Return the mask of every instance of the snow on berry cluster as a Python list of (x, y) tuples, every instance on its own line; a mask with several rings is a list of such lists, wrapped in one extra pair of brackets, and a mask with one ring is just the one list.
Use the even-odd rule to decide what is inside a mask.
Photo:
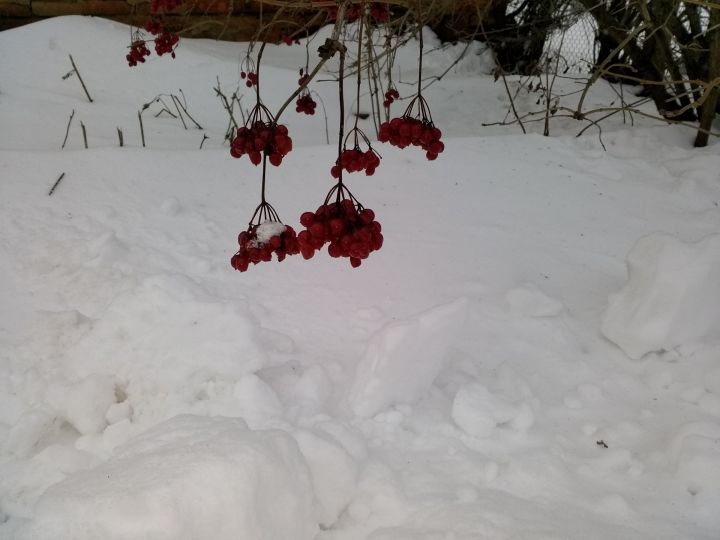
[(331, 175), (335, 178), (339, 178), (342, 169), (350, 173), (364, 171), (367, 176), (373, 175), (380, 162), (380, 157), (371, 146), (364, 153), (357, 145), (354, 149), (344, 149), (341, 153), (336, 163), (331, 169)]
[(140, 40), (133, 41), (130, 46), (130, 52), (126, 55), (126, 59), (130, 67), (136, 66), (139, 63), (145, 63), (145, 57), (151, 54), (144, 40), (138, 39)]
[(297, 239), (302, 256), (306, 259), (312, 258), (316, 251), (320, 250), (324, 244), (328, 243), (328, 254), (335, 258), (342, 257), (349, 258), (351, 266), (355, 268), (374, 251), (379, 250), (383, 244), (383, 237), (380, 223), (376, 221), (374, 212), (368, 208), (364, 208), (350, 199), (343, 200), (324, 204), (318, 208), (316, 212), (306, 212), (301, 215), (300, 222), (305, 229), (299, 232)]
[(296, 112), (305, 114), (310, 115), (314, 115), (317, 104), (308, 92), (303, 92), (298, 98), (296, 102)]
[(284, 158), (292, 149), (292, 140), (288, 135), (288, 130), (285, 125), (268, 122), (259, 119), (247, 126), (240, 127), (237, 131), (236, 136), (232, 142), (230, 152), (233, 157), (239, 158), (246, 154), (254, 165), (258, 165), (262, 160), (262, 154), (266, 153), (271, 165), (279, 166)]
[(385, 92), (384, 97), (383, 105), (385, 108), (389, 108), (391, 104), (396, 100), (394, 99), (399, 99), (400, 95), (397, 89), (391, 87), (388, 91)]
[(293, 255), (299, 253), (300, 249), (297, 237), (293, 228), (276, 221), (267, 221), (252, 226), (246, 231), (241, 232), (238, 237), (239, 250), (231, 259), (231, 264), (234, 269), (241, 272), (247, 271), (250, 265), (262, 262), (268, 262), (272, 260), (272, 255), (275, 254), (279, 262), (284, 260), (287, 255)]

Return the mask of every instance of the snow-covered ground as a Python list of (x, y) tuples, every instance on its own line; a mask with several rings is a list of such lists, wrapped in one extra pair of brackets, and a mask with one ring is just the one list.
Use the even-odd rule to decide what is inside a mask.
[[(480, 127), (504, 117), (507, 100), (479, 47), (425, 93), (437, 124), (443, 131), (447, 149), (436, 162), (427, 162), (420, 151), (377, 146), (384, 160), (374, 177), (349, 177), (350, 188), (382, 222), (386, 245), (357, 269), (322, 252), (309, 262), (297, 256), (234, 273), (228, 262), (259, 198), (259, 169), (231, 157), (222, 140), (228, 120), (211, 87), (236, 88), (243, 44), (183, 41), (176, 60), (152, 57), (146, 65), (129, 70), (124, 61), (128, 27), (97, 19), (68, 16), (0, 33), (0, 222), (0, 539), (259, 539), (275, 540), (718, 539), (720, 530), (720, 161), (717, 142), (705, 150), (690, 149), (691, 131), (643, 123), (630, 129), (618, 114), (603, 125), (604, 151), (595, 133), (574, 138), (582, 126), (568, 121), (553, 122), (553, 137), (519, 134), (518, 127)], [(269, 198), (286, 222), (295, 226), (301, 212), (317, 208), (329, 186), (335, 146), (325, 144), (325, 120), (289, 112), (285, 118), (296, 147), (269, 176)], [(274, 110), (294, 88), (305, 48), (268, 46), (263, 77), (266, 103)], [(141, 149), (137, 110), (157, 94), (180, 93), (203, 130), (187, 128), (154, 107), (144, 116), (147, 148)], [(335, 85), (320, 81), (313, 86), (327, 105), (331, 142), (336, 136)], [(433, 51), (425, 61), (430, 73), (440, 74), (461, 48)], [(403, 81), (413, 82), (415, 44), (397, 54)], [(68, 54), (72, 54), (95, 102), (88, 103), (76, 78), (60, 79), (70, 68)], [(602, 83), (590, 93), (589, 103), (601, 105), (617, 97)], [(71, 111), (76, 111), (65, 149), (60, 150)], [(518, 107), (533, 107), (536, 96), (520, 96)], [(62, 171), (66, 175), (50, 198), (47, 193)], [(84, 150), (80, 122), (86, 126), (90, 149)], [(123, 130), (126, 147), (117, 147), (117, 127)]]

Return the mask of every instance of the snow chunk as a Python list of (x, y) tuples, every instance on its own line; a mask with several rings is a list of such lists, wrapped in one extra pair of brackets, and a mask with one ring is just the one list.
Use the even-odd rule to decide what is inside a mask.
[(358, 365), (353, 386), (350, 392), (349, 403), (358, 416), (369, 417), (394, 403), (412, 403), (419, 399), (430, 387), (443, 366), (447, 351), (460, 331), (468, 303), (466, 299), (461, 298), (450, 303), (438, 306), (416, 316), (387, 325), (371, 338), (364, 357)]
[(279, 236), (286, 230), (286, 226), (279, 222), (271, 221), (267, 221), (258, 225), (255, 231), (256, 237), (252, 244), (257, 247), (268, 243), (273, 236)]
[(325, 527), (332, 525), (349, 503), (356, 490), (358, 474), (358, 467), (355, 461), (343, 447), (326, 434), (304, 430), (298, 430), (294, 435), (310, 468), (313, 484), (319, 505), (320, 517), (320, 523)]
[(216, 540), (247, 538), (258, 540), (311, 540), (317, 532), (313, 503), (313, 489), (307, 467), (293, 438), (284, 431), (249, 431), (243, 420), (219, 417), (211, 418), (186, 415), (175, 417), (138, 436), (121, 448), (113, 459), (91, 470), (77, 473), (48, 489), (38, 502), (35, 519), (20, 533), (19, 538), (47, 539), (106, 540), (206, 538)]
[(696, 343), (720, 330), (720, 235), (711, 235), (696, 243), (684, 243), (672, 236), (657, 233), (641, 238), (627, 255), (628, 282), (619, 292), (611, 296), (602, 321), (602, 333), (626, 352), (632, 358), (637, 359), (650, 352), (664, 350), (671, 350), (677, 347)]
[(476, 437), (489, 437), (498, 426), (506, 426), (524, 434), (534, 424), (534, 414), (528, 405), (523, 403), (516, 405), (506, 401), (496, 396), (483, 386), (477, 383), (472, 383), (459, 389), (454, 398), (452, 408), (452, 417), (456, 424), (467, 433)]

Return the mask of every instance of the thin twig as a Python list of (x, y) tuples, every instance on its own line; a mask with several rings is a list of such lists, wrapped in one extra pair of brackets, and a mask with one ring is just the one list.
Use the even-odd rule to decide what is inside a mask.
[(48, 193), (48, 196), (51, 196), (54, 192), (57, 187), (64, 177), (66, 172), (62, 172), (58, 178), (55, 182), (52, 187)]
[(85, 149), (88, 149), (88, 145), (86, 128), (83, 122), (81, 121), (80, 123), (82, 132), (84, 145)]
[(124, 141), (123, 134), (122, 130), (118, 127), (117, 128), (117, 132), (119, 140), (119, 146), (122, 147), (124, 146)]
[(138, 111), (138, 118), (140, 127), (141, 139), (143, 148), (147, 147), (146, 146), (145, 140), (144, 129), (141, 111)]
[(200, 144), (199, 149), (202, 150), (204, 142), (210, 138), (205, 134), (203, 134), (203, 139), (202, 139)]
[(61, 149), (64, 149), (65, 146), (68, 138), (70, 126), (74, 116), (75, 112), (74, 108), (69, 118), (64, 139), (62, 144)]
[(71, 62), (73, 69), (78, 77), (80, 81), (85, 94), (90, 102), (92, 103), (93, 101), (82, 78), (80, 73), (73, 59), (72, 55), (69, 54), (69, 58)]

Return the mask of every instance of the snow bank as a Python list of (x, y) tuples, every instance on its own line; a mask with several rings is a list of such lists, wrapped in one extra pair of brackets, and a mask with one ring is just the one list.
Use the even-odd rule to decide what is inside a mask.
[(720, 328), (720, 235), (711, 235), (696, 243), (685, 243), (667, 234), (653, 234), (639, 239), (627, 256), (628, 280), (622, 290), (611, 296), (602, 321), (602, 333), (619, 346), (632, 358), (637, 359), (652, 351), (671, 350), (681, 346), (695, 344)]
[(144, 538), (159, 540), (201, 539), (310, 540), (317, 532), (312, 485), (307, 467), (295, 441), (284, 431), (250, 431), (243, 420), (219, 417), (211, 418), (185, 415), (175, 417), (142, 434), (120, 448), (115, 457), (94, 469), (77, 473), (50, 488), (39, 500), (34, 521), (19, 533), (18, 539), (126, 540)]
[(350, 405), (358, 416), (370, 417), (393, 403), (411, 403), (419, 399), (429, 388), (443, 367), (447, 351), (460, 331), (468, 302), (462, 298), (453, 302), (435, 307), (419, 315), (387, 325), (370, 340), (364, 357), (358, 366), (349, 399)]

